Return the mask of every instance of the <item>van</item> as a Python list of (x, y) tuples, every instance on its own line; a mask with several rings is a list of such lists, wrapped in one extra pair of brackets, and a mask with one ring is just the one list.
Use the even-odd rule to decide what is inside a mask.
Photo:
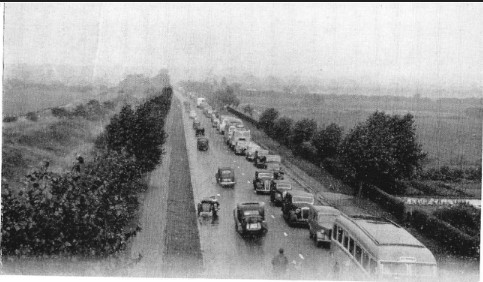
[(331, 241), (331, 233), (333, 229), (336, 218), (342, 213), (337, 209), (330, 206), (321, 206), (309, 205), (309, 216), (308, 220), (309, 230), (309, 237), (314, 240), (314, 244), (318, 247), (323, 244), (330, 249)]

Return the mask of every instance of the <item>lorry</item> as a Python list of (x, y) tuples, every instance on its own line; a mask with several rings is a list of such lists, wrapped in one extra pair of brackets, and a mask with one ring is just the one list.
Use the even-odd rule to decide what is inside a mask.
[[(250, 130), (246, 130), (245, 128), (235, 128), (229, 140), (229, 144), (228, 144), (231, 149), (234, 149), (237, 142), (238, 141), (244, 141), (248, 142), (252, 139), (251, 138)], [(244, 151), (239, 153), (243, 153), (246, 148), (246, 147), (242, 150)]]
[(196, 103), (197, 101), (197, 107), (200, 108), (202, 104), (206, 101), (205, 98), (199, 97), (201, 98), (197, 98)]

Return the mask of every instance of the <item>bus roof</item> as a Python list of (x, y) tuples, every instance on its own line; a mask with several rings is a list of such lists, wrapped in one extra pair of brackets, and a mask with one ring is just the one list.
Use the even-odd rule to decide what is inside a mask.
[(389, 220), (383, 218), (370, 216), (349, 216), (343, 213), (337, 218), (335, 224), (341, 227), (345, 230), (368, 251), (377, 257), (377, 259), (382, 261), (403, 262), (412, 262), (419, 263), (436, 264), (436, 260), (430, 250), (427, 248), (402, 227)]
[[(372, 238), (376, 244), (381, 245), (404, 245), (420, 247), (424, 247), (425, 246), (421, 243), (408, 232), (403, 228), (393, 222), (383, 218), (378, 217), (366, 216), (352, 216), (352, 218), (360, 228), (368, 233)], [(388, 236), (389, 233), (392, 236)]]

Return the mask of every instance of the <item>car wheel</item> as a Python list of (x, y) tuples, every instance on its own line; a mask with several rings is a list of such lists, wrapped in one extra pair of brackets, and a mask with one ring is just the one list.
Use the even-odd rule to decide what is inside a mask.
[(313, 233), (309, 231), (309, 238), (312, 239), (314, 238), (313, 234), (311, 234)]

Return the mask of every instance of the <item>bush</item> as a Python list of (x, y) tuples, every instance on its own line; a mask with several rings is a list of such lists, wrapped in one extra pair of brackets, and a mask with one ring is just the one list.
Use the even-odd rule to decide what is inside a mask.
[(434, 216), (430, 215), (423, 211), (415, 210), (410, 217), (410, 221), (412, 225), (420, 230), (424, 234), (431, 238), (435, 239), (438, 243), (454, 254), (475, 257), (479, 257), (479, 236), (472, 237), (462, 232), (448, 223), (439, 219)]
[(16, 122), (18, 119), (18, 117), (14, 116), (7, 116), (3, 118), (3, 122)]
[(466, 204), (461, 204), (459, 205), (442, 209), (436, 211), (433, 215), (438, 218), (449, 223), (463, 232), (469, 235), (474, 236), (480, 234), (480, 223), (481, 211), (470, 205)]
[(317, 151), (317, 156), (319, 160), (323, 160), (325, 158), (329, 158), (333, 157), (337, 154), (340, 143), (342, 139), (342, 135), (343, 129), (334, 123), (332, 123), (324, 129), (316, 132), (312, 139), (312, 144), (316, 147)]
[(291, 139), (293, 140), (291, 141), (293, 146), (297, 146), (303, 143), (303, 142), (307, 142), (311, 140), (317, 129), (317, 125), (315, 121), (316, 120), (310, 119), (304, 118), (304, 119), (297, 121), (293, 127)]
[(51, 111), (52, 115), (58, 118), (70, 117), (69, 116), (71, 115), (70, 112), (65, 109), (66, 108), (54, 107), (56, 108), (52, 108)]
[(31, 121), (38, 121), (38, 114), (34, 112), (30, 112), (26, 114), (26, 118)]
[(293, 125), (293, 121), (291, 118), (285, 117), (281, 117), (276, 120), (273, 125), (272, 133), (272, 137), (277, 141), (283, 144), (288, 146), (290, 142), (290, 138), (292, 130)]
[(363, 195), (378, 204), (386, 210), (395, 216), (398, 220), (405, 220), (405, 205), (403, 201), (385, 192), (377, 187), (373, 185), (367, 184), (363, 184)]
[(303, 143), (299, 145), (294, 148), (293, 149), (294, 154), (298, 155), (304, 159), (311, 162), (315, 163), (317, 159), (316, 156), (317, 151), (315, 147), (309, 142), (303, 142)]
[(419, 175), (419, 179), (424, 180), (430, 180), (452, 182), (458, 182), (464, 179), (474, 181), (481, 181), (481, 166), (477, 167), (473, 167), (464, 169), (455, 168), (451, 168), (447, 166), (443, 166), (439, 168), (432, 168), (427, 170), (423, 172)]
[(264, 111), (260, 116), (259, 121), (259, 126), (263, 129), (266, 134), (270, 136), (275, 121), (278, 117), (279, 116), (279, 112), (275, 109), (273, 108), (269, 108)]

